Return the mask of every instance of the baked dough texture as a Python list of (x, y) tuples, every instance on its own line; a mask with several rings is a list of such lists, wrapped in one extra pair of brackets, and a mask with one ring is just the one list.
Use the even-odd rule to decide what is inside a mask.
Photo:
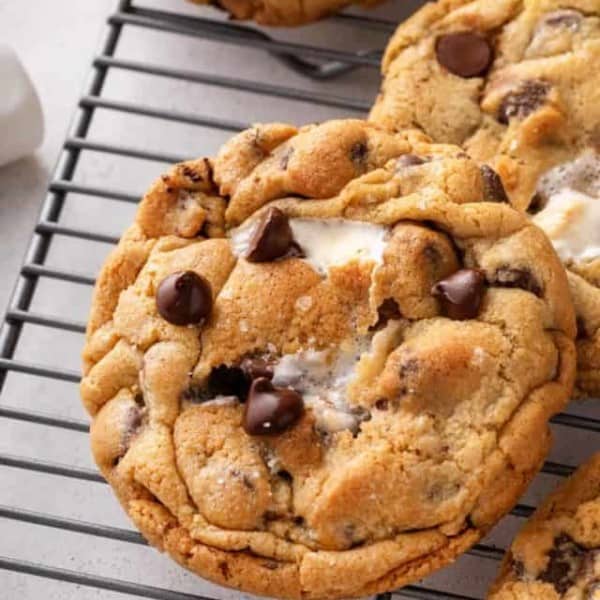
[[(513, 207), (530, 212), (556, 245), (569, 272), (569, 280), (579, 324), (577, 395), (600, 396), (600, 0), (444, 0), (427, 4), (399, 27), (389, 43), (383, 62), (383, 85), (369, 119), (390, 132), (416, 126), (436, 141), (460, 145), (475, 160), (487, 163), (498, 173)], [(573, 239), (588, 246), (573, 249)]]
[(490, 591), (489, 600), (597, 600), (600, 596), (600, 452), (582, 466), (548, 498), (532, 517), (515, 539), (503, 563), (500, 576)]

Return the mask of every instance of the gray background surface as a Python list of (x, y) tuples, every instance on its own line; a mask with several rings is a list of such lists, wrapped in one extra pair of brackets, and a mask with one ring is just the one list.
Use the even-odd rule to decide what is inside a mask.
[[(16, 48), (39, 90), (46, 116), (46, 140), (36, 155), (0, 170), (0, 313), (4, 310), (49, 179), (108, 15), (115, 5), (114, 0), (72, 1), (0, 0), (0, 39)], [(152, 550), (145, 547), (0, 519), (0, 554), (69, 569), (222, 598), (239, 598), (237, 594), (201, 582)], [(362, 69), (332, 82), (313, 82), (300, 77), (263, 52), (146, 30), (127, 27), (116, 53), (120, 58), (295, 87), (371, 101), (377, 90), (379, 75), (375, 69)], [(207, 115), (242, 123), (271, 120), (283, 120), (304, 123), (360, 113), (232, 91), (199, 84), (111, 69), (103, 96), (196, 115)], [(0, 467), (0, 504), (118, 527), (131, 528), (107, 486)], [(185, 156), (212, 154), (230, 134), (200, 127), (102, 110), (95, 114), (88, 139)], [(71, 466), (93, 468), (86, 435), (0, 418), (0, 452), (58, 462)], [(84, 151), (74, 179), (79, 183), (139, 194), (166, 168), (165, 164)], [(10, 372), (0, 403), (85, 420), (74, 385)], [(78, 370), (82, 336), (28, 324), (17, 349), (17, 359)], [(60, 223), (116, 236), (132, 220), (134, 205), (69, 193)], [(76, 600), (125, 598), (119, 594), (28, 577), (0, 570), (0, 600)], [(40, 313), (84, 321), (89, 305), (90, 287), (41, 279), (32, 307)], [(273, 33), (281, 38), (343, 48), (382, 48), (387, 35), (326, 22), (298, 30)], [(498, 564), (464, 555), (454, 566), (432, 577), (428, 584), (456, 593), (482, 596)], [(48, 260), (50, 266), (94, 275), (109, 249), (107, 245), (60, 237), (54, 239)], [(550, 459), (576, 465), (598, 444), (593, 434), (554, 427), (558, 437)], [(394, 0), (373, 14), (398, 20), (418, 1)], [(509, 516), (487, 541), (505, 545), (520, 522)], [(542, 474), (523, 499), (532, 504), (555, 483), (556, 478)], [(177, 0), (140, 0), (140, 4), (198, 14), (198, 9)], [(590, 404), (572, 406), (571, 412), (594, 414)]]

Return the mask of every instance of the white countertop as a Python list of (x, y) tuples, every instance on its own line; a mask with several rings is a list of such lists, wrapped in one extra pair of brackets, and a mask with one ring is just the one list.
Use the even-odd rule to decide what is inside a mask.
[(30, 0), (26, 3), (9, 0), (0, 0), (0, 39), (16, 50), (35, 84), (42, 101), (45, 115), (46, 130), (44, 143), (34, 156), (0, 168), (0, 314), (4, 313), (16, 275), (32, 232), (42, 199), (81, 89), (106, 16), (114, 6), (114, 0), (94, 0), (90, 2), (75, 2), (71, 0)]

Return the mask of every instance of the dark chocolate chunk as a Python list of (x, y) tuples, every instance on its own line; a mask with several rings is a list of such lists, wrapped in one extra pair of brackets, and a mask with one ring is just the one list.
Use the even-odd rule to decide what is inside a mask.
[(554, 546), (550, 551), (548, 557), (548, 563), (545, 569), (538, 577), (541, 581), (552, 584), (559, 594), (565, 594), (574, 583), (580, 570), (586, 550), (577, 544), (569, 537), (569, 536), (562, 534), (554, 540)]
[(505, 190), (502, 180), (496, 171), (487, 165), (483, 165), (480, 167), (484, 188), (484, 200), (490, 202), (495, 202), (508, 203), (509, 199)]
[(543, 105), (550, 89), (550, 85), (543, 81), (533, 80), (523, 82), (517, 90), (510, 93), (504, 98), (500, 106), (498, 117), (500, 123), (507, 125), (512, 118), (522, 119), (526, 117)]
[(437, 38), (435, 49), (438, 62), (453, 74), (463, 78), (479, 77), (485, 74), (491, 65), (493, 58), (493, 50), (489, 41), (481, 34), (469, 31), (465, 31), (443, 35)]
[(251, 262), (268, 262), (291, 254), (300, 255), (298, 244), (295, 243), (292, 230), (287, 217), (282, 211), (274, 207), (270, 207), (266, 212), (261, 219), (252, 236), (245, 258)]
[(462, 269), (435, 284), (432, 289), (432, 294), (439, 299), (444, 316), (457, 320), (471, 319), (478, 316), (485, 291), (485, 274), (477, 269)]
[(532, 293), (541, 298), (543, 292), (542, 287), (533, 274), (528, 269), (520, 268), (500, 267), (496, 272), (492, 283), (497, 286), (511, 288), (519, 288)]
[(247, 400), (243, 425), (246, 432), (251, 435), (265, 435), (281, 433), (295, 424), (303, 414), (304, 408), (302, 397), (296, 391), (286, 388), (276, 388), (268, 378), (260, 378), (253, 381)]
[(198, 324), (210, 315), (213, 303), (211, 287), (208, 281), (204, 278), (192, 271), (172, 273), (159, 284), (156, 295), (156, 303), (158, 311), (163, 318), (174, 325), (183, 325)]

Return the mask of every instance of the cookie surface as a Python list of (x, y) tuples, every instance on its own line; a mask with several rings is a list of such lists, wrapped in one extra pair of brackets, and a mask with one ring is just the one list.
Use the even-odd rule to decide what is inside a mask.
[(515, 539), (503, 563), (501, 575), (490, 592), (489, 600), (597, 600), (600, 596), (600, 454), (596, 454), (552, 494), (536, 512)]
[(444, 0), (424, 7), (398, 29), (385, 52), (383, 87), (370, 119), (389, 130), (416, 125), (435, 140), (459, 144), (476, 160), (487, 162), (500, 176), (513, 207), (533, 213), (543, 211), (535, 221), (549, 234), (570, 271), (569, 277), (580, 327), (578, 381), (578, 395), (600, 394), (600, 220), (600, 0), (536, 1)]
[(233, 19), (247, 20), (251, 19), (262, 25), (280, 25), (289, 26), (300, 25), (326, 17), (352, 4), (358, 4), (365, 7), (373, 6), (383, 0), (190, 0), (198, 4), (208, 4), (228, 12)]
[(258, 126), (237, 136), (213, 159), (178, 164), (152, 187), (141, 203), (136, 221), (104, 265), (95, 292), (84, 355), (83, 402), (93, 418), (91, 437), (95, 460), (134, 522), (152, 543), (198, 574), (228, 586), (276, 597), (329, 599), (369, 595), (414, 581), (449, 562), (477, 541), (515, 502), (542, 463), (549, 445), (548, 419), (565, 405), (573, 386), (575, 323), (565, 273), (547, 238), (524, 216), (502, 202), (481, 202), (490, 192), (490, 174), (454, 147), (433, 145), (419, 132), (388, 134), (365, 122), (349, 120), (298, 129), (282, 124)]

